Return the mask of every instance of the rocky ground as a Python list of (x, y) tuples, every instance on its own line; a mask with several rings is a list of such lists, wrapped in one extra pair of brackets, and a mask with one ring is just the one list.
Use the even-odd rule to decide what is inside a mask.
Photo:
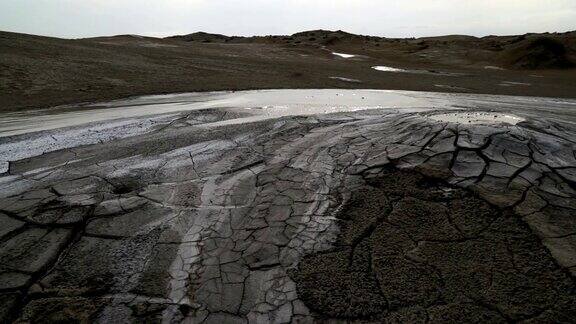
[(0, 142), (9, 162), (0, 180), (0, 317), (3, 322), (175, 322), (242, 323), (338, 321), (379, 322), (507, 322), (544, 323), (573, 322), (576, 317), (576, 118), (573, 100), (418, 94), (427, 105), (347, 111), (301, 116), (270, 116), (246, 124), (235, 120), (252, 115), (254, 109), (210, 108), (160, 116), (147, 116), (114, 126), (124, 131), (105, 129), (99, 124), (4, 137)]

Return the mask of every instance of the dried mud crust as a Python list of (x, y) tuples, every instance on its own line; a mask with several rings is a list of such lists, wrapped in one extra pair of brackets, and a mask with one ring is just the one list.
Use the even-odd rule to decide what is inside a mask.
[[(576, 268), (576, 165), (575, 144), (576, 132), (568, 114), (565, 122), (543, 118), (512, 125), (468, 125), (434, 121), (421, 114), (383, 110), (286, 118), (215, 128), (185, 125), (186, 115), (159, 123), (157, 131), (102, 143), (65, 149), (13, 162), (0, 180), (0, 322), (45, 322), (284, 323), (339, 319), (366, 321), (471, 321), (475, 319), (544, 322), (571, 322)], [(301, 289), (307, 274), (317, 276), (314, 289), (326, 289), (325, 300), (315, 301)], [(336, 314), (328, 302), (348, 301), (350, 290), (359, 298)], [(321, 260), (309, 261), (320, 252), (332, 257), (314, 272)], [(425, 180), (414, 172), (440, 179), (444, 182)], [(347, 285), (337, 280), (339, 274), (346, 275)], [(489, 207), (472, 192), (496, 207)], [(59, 132), (48, 133), (59, 139)]]
[(367, 185), (355, 192), (339, 214), (340, 233), (334, 249), (304, 257), (297, 268), (289, 272), (297, 287), (298, 295), (319, 319), (338, 319), (395, 322), (444, 322), (505, 323), (525, 320), (539, 322), (573, 322), (576, 317), (576, 302), (575, 285), (569, 274), (557, 265), (536, 235), (512, 212), (492, 206), (470, 191), (452, 187), (413, 171), (403, 171), (390, 167), (363, 173)]

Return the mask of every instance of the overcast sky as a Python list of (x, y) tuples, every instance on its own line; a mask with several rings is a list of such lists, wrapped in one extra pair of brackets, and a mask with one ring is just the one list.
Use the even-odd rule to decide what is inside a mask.
[(489, 35), (523, 34), (529, 32), (562, 32), (576, 29), (576, 0), (258, 0), (0, 0), (0, 30), (71, 38), (121, 34), (136, 34), (152, 36), (164, 36), (202, 31), (232, 35), (251, 35), (290, 34), (300, 31), (314, 29), (340, 29), (354, 33), (392, 37), (412, 37), (454, 34), (464, 34), (480, 36)]

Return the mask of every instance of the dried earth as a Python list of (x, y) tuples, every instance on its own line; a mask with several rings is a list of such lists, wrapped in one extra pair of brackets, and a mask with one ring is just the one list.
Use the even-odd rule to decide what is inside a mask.
[[(221, 99), (215, 107), (82, 125), (0, 138), (5, 168), (0, 181), (0, 317), (2, 322), (139, 322), (274, 323), (328, 321), (393, 322), (508, 322), (541, 323), (574, 322), (576, 305), (576, 101), (513, 97), (411, 94), (426, 103), (358, 109), (353, 105), (332, 113), (253, 117), (275, 107), (236, 107)], [(518, 123), (491, 121), (451, 123), (450, 114), (489, 115), (515, 117)], [(356, 98), (367, 97), (373, 93), (358, 91)]]
[[(576, 94), (576, 32), (477, 37), (458, 35), (413, 39), (398, 39), (350, 34), (345, 32), (318, 30), (283, 36), (276, 36), (235, 38), (202, 33), (164, 39), (134, 35), (123, 35), (82, 39), (64, 39), (6, 32), (0, 31), (0, 113), (52, 107), (81, 102), (107, 101), (131, 96), (198, 91), (305, 88), (309, 89), (338, 88), (392, 89), (420, 91), (470, 93), (574, 98)], [(374, 66), (386, 66), (387, 70), (375, 70)]]

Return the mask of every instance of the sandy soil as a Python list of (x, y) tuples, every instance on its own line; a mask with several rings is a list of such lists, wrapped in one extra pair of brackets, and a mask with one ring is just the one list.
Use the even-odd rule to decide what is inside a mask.
[[(385, 39), (319, 31), (283, 37), (279, 36), (243, 39), (223, 39), (209, 35), (192, 41), (185, 38), (161, 39), (126, 35), (122, 36), (69, 40), (4, 32), (0, 34), (0, 111), (11, 111), (90, 101), (99, 101), (137, 95), (194, 91), (275, 88), (363, 88), (526, 95), (533, 96), (576, 97), (576, 69), (525, 69), (511, 64), (510, 59), (519, 57), (515, 52), (551, 54), (553, 64), (555, 56), (549, 48), (528, 51), (531, 37), (508, 37), (479, 39), (461, 36), (408, 40)], [(565, 43), (568, 59), (572, 59), (573, 34), (548, 36), (560, 39)], [(409, 70), (413, 73), (384, 72), (375, 70), (373, 66), (386, 66)], [(331, 52), (357, 55), (350, 58), (344, 58)]]

